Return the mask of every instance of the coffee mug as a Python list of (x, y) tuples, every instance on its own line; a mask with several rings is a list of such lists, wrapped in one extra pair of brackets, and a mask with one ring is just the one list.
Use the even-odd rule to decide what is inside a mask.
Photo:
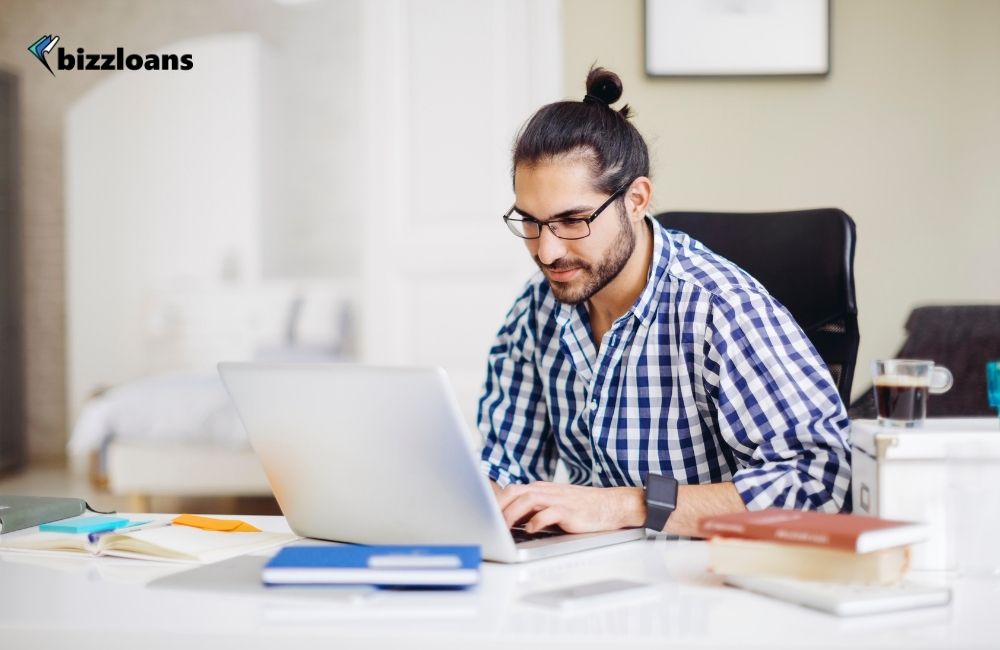
[(953, 379), (951, 372), (946, 368), (935, 365), (933, 361), (925, 360), (893, 359), (873, 362), (874, 388), (874, 395), (879, 424), (890, 426), (912, 427), (920, 425), (926, 417), (926, 407), (929, 394), (940, 394), (946, 392), (952, 387)]

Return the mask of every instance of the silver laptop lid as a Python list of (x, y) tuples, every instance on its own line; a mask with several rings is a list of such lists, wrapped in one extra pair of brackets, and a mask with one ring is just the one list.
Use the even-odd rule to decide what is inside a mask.
[(519, 559), (488, 482), (479, 470), (478, 451), (471, 446), (464, 421), (443, 370), (434, 368), (382, 368), (349, 364), (282, 364), (222, 363), (218, 367), (284, 515), (297, 535), (362, 544), (479, 544), (486, 559), (510, 562)]

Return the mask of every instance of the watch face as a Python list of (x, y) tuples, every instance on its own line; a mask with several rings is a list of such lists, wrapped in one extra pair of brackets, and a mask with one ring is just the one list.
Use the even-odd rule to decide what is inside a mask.
[(679, 482), (675, 478), (656, 475), (649, 475), (647, 481), (646, 498), (648, 507), (651, 505), (657, 507), (667, 508), (672, 511), (676, 506), (676, 500)]

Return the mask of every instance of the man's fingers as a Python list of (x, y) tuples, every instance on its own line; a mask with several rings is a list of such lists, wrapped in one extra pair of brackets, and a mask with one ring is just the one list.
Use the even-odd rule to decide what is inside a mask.
[(562, 521), (565, 515), (564, 511), (561, 507), (555, 506), (551, 506), (543, 509), (539, 511), (527, 522), (524, 525), (525, 530), (530, 533), (534, 533), (546, 528), (553, 526), (558, 526)]
[(511, 484), (501, 490), (498, 497), (498, 502), (502, 510), (513, 501), (518, 498), (526, 494), (551, 493), (556, 484), (540, 481), (528, 484)]
[(529, 486), (517, 484), (510, 484), (499, 492), (497, 496), (497, 500), (501, 510), (505, 510), (510, 503), (524, 493)]
[(520, 524), (536, 512), (552, 504), (542, 492), (533, 490), (524, 490), (503, 509), (503, 515), (508, 526), (511, 527)]
[(506, 524), (508, 528), (514, 527), (530, 516), (539, 509), (533, 496), (529, 494), (524, 494), (510, 502), (502, 511)]

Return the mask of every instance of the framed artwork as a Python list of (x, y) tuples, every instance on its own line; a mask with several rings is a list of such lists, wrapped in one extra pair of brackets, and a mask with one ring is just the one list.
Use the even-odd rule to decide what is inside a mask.
[(830, 0), (645, 0), (645, 67), (648, 76), (681, 77), (769, 76), (792, 75), (826, 76), (830, 70)]

